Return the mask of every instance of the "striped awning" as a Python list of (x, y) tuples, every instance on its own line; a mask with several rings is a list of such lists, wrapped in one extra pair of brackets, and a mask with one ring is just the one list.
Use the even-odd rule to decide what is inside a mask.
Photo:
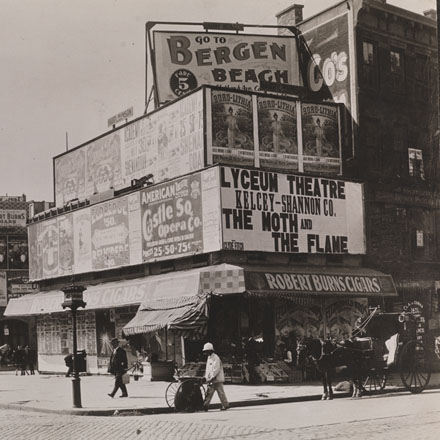
[(208, 319), (207, 294), (185, 297), (173, 299), (169, 299), (150, 301), (141, 305), (136, 315), (123, 329), (125, 335), (128, 336), (152, 332), (165, 328), (180, 333), (184, 333), (187, 335), (204, 332)]

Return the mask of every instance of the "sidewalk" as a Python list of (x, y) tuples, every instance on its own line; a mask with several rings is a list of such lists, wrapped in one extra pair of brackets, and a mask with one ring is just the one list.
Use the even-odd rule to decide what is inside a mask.
[[(0, 372), (0, 408), (16, 409), (76, 415), (114, 415), (116, 410), (120, 414), (152, 414), (172, 412), (165, 402), (165, 391), (169, 382), (152, 382), (143, 377), (137, 382), (132, 380), (128, 386), (129, 397), (125, 399), (111, 398), (107, 395), (112, 389), (114, 381), (113, 376), (81, 376), (82, 408), (73, 408), (72, 399), (72, 380), (63, 376), (54, 375), (16, 376), (14, 372)], [(297, 384), (226, 385), (225, 390), (232, 407), (238, 407), (277, 403), (296, 402), (321, 399), (322, 385), (318, 382), (305, 382)], [(400, 380), (394, 375), (385, 389), (389, 391), (400, 391)], [(440, 374), (438, 373), (431, 377), (430, 387), (440, 387)], [(219, 408), (218, 397), (214, 396), (212, 408)], [(335, 393), (336, 397), (348, 397), (348, 393)]]

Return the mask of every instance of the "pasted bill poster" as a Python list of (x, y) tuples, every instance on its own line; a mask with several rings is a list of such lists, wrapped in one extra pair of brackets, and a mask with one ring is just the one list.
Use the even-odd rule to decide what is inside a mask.
[(329, 105), (313, 104), (302, 103), (302, 121), (303, 143), (303, 171), (313, 173), (315, 172), (333, 174), (338, 174), (341, 168), (340, 151), (339, 123), (338, 118), (338, 107)]
[(8, 265), (7, 256), (7, 238), (5, 237), (0, 237), (0, 269), (7, 269), (7, 263)]
[(212, 151), (213, 163), (230, 163), (250, 166), (254, 165), (254, 140), (252, 98), (251, 95), (237, 93), (229, 91), (212, 90), (211, 98), (212, 108)]
[(127, 197), (122, 197), (91, 207), (92, 258), (92, 269), (106, 269), (126, 265), (130, 263), (129, 237), (128, 220), (128, 201)]
[(203, 243), (203, 220), (201, 174), (197, 173), (183, 178), (162, 184), (150, 189), (146, 189), (141, 192), (141, 197), (143, 260), (145, 262), (202, 252), (204, 248)]
[(82, 209), (73, 213), (73, 222), (74, 232), (73, 236), (74, 250), (74, 269), (75, 273), (80, 273), (90, 271), (92, 270), (92, 264), (91, 225), (91, 208), (85, 208), (87, 209)]
[(74, 257), (74, 237), (73, 214), (71, 213), (69, 214), (60, 216), (57, 218), (58, 222), (59, 244), (59, 275), (67, 275), (73, 273)]
[(7, 293), (7, 275), (5, 271), (0, 271), (0, 307), (6, 307), (7, 305), (8, 300)]
[(28, 256), (28, 239), (16, 238), (8, 237), (8, 265), (9, 269), (28, 269), (29, 265)]
[(46, 278), (54, 277), (58, 275), (59, 265), (59, 238), (57, 221), (56, 217), (43, 223), (42, 237), (41, 241), (42, 249), (43, 273), (43, 277)]
[(79, 148), (72, 151), (65, 155), (59, 157), (54, 160), (55, 186), (55, 197), (57, 206), (62, 206), (70, 200), (78, 198), (78, 199), (82, 199), (86, 197), (86, 191), (85, 184), (86, 180), (85, 173), (85, 162), (86, 154), (85, 149)]
[(97, 140), (86, 146), (86, 194), (89, 195), (102, 192), (121, 185), (122, 176), (121, 171), (121, 133), (116, 132)]
[(128, 214), (129, 236), (130, 260), (130, 264), (134, 265), (142, 263), (142, 234), (141, 221), (140, 198), (140, 194), (141, 193), (138, 192), (128, 195)]
[(43, 246), (42, 239), (43, 237), (42, 233), (44, 229), (44, 223), (33, 223), (28, 226), (28, 237), (30, 258), (29, 259), (29, 280), (35, 280), (43, 278)]
[(220, 167), (220, 178), (222, 209), (223, 248), (228, 249), (289, 253), (356, 254), (365, 254), (363, 197), (363, 188), (361, 184), (333, 179), (291, 174), (283, 174), (253, 169), (244, 169), (232, 167)]
[(166, 32), (158, 31), (153, 33), (157, 91), (160, 103), (170, 101), (202, 85), (213, 85), (252, 91), (259, 90), (260, 80), (273, 82), (299, 85), (300, 79), (296, 41), (294, 37), (284, 36), (254, 35), (223, 33), (178, 32)]
[(260, 166), (269, 168), (286, 169), (292, 171), (298, 171), (298, 144), (297, 121), (297, 102), (279, 99), (275, 98), (257, 97), (258, 120), (259, 154)]

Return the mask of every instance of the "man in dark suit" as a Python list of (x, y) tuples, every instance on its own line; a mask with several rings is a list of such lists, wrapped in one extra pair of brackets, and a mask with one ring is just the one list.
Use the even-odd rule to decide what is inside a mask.
[(113, 338), (111, 342), (113, 349), (108, 369), (107, 371), (115, 376), (115, 383), (113, 391), (107, 395), (113, 398), (120, 387), (122, 394), (120, 397), (128, 397), (127, 389), (123, 381), (122, 377), (127, 370), (128, 366), (127, 355), (124, 349), (119, 346), (119, 341), (117, 338)]

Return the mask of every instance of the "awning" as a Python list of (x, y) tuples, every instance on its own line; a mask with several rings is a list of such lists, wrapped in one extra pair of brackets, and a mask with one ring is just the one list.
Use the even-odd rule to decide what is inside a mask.
[(146, 304), (141, 305), (136, 315), (123, 329), (125, 335), (128, 336), (156, 331), (165, 328), (180, 333), (191, 334), (195, 333), (202, 334), (206, 328), (208, 317), (206, 295), (199, 295), (191, 297), (183, 297), (178, 299), (150, 301)]
[[(237, 266), (226, 264), (219, 264), (185, 271), (181, 271), (122, 281), (104, 283), (88, 287), (84, 294), (84, 300), (87, 304), (85, 309), (90, 310), (123, 307), (166, 298), (178, 298), (196, 295), (205, 292), (217, 294), (225, 294), (240, 293), (245, 291), (243, 269)], [(58, 290), (26, 295), (20, 298), (10, 300), (5, 311), (4, 316), (20, 316), (57, 313), (64, 312), (61, 305), (64, 300), (64, 293)]]
[(244, 267), (246, 291), (252, 296), (271, 297), (287, 297), (293, 295), (299, 297), (322, 296), (329, 297), (343, 296), (356, 297), (390, 297), (397, 296), (395, 285), (391, 276), (372, 269), (353, 267), (296, 266), (285, 270), (278, 270), (266, 267)]

